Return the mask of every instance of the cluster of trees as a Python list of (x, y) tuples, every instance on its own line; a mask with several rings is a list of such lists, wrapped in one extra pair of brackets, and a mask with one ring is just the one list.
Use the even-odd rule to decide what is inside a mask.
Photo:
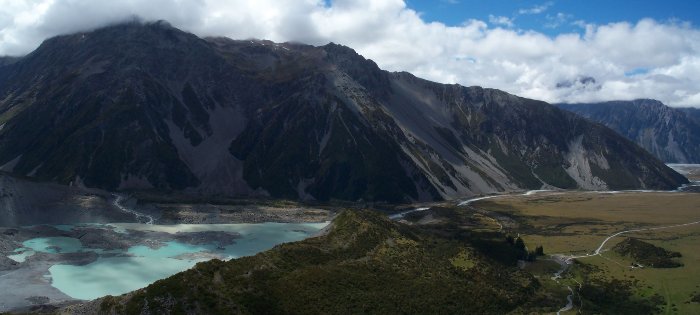
[(528, 251), (524, 241), (521, 237), (515, 237), (511, 235), (506, 235), (506, 239), (509, 244), (513, 246), (522, 253), (522, 260), (529, 261), (535, 261), (538, 256), (544, 256), (543, 246), (540, 245), (536, 247), (534, 251)]

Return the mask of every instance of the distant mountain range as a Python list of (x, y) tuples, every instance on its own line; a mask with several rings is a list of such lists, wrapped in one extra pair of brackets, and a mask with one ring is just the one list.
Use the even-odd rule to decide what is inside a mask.
[(409, 74), (386, 72), (348, 47), (332, 44), (319, 47), (290, 43), (198, 37), (159, 22), (122, 24), (92, 31), (48, 39), (36, 50), (25, 57), (0, 61), (0, 170), (43, 180), (113, 190), (178, 191), (208, 195), (251, 196), (328, 200), (403, 201), (448, 199), (479, 194), (547, 187), (594, 189), (674, 189), (687, 181), (638, 146), (609, 129), (543, 102), (517, 97), (498, 90), (433, 83)]
[(670, 163), (700, 163), (700, 109), (692, 108), (675, 108), (669, 107), (656, 100), (641, 99), (632, 101), (618, 101), (588, 104), (558, 104), (560, 108), (570, 111), (605, 125), (637, 143), (663, 161)]
[(684, 112), (690, 118), (694, 120), (699, 124), (700, 124), (700, 108), (676, 108), (679, 110)]

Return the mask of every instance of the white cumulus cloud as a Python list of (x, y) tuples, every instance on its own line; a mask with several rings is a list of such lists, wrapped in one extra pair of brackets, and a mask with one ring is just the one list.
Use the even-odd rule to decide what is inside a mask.
[[(433, 81), (498, 88), (518, 95), (553, 102), (579, 102), (617, 99), (654, 98), (671, 105), (700, 106), (700, 30), (688, 24), (647, 19), (599, 25), (577, 21), (584, 31), (552, 37), (535, 31), (512, 29), (512, 19), (494, 16), (487, 21), (469, 20), (457, 26), (425, 21), (420, 13), (408, 8), (404, 0), (259, 0), (255, 1), (231, 0), (0, 0), (0, 55), (23, 55), (34, 49), (45, 39), (55, 35), (87, 30), (138, 16), (146, 20), (167, 20), (173, 25), (201, 36), (227, 36), (235, 39), (262, 38), (280, 42), (295, 41), (318, 45), (332, 41), (349, 46), (389, 71), (407, 71)], [(551, 6), (551, 1), (542, 5), (526, 9), (520, 14), (541, 14)], [(571, 17), (556, 15), (554, 20), (564, 22)]]

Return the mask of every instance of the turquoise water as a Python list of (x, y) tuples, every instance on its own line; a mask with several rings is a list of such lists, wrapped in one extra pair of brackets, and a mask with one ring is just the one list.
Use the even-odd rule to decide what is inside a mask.
[(29, 257), (33, 255), (37, 252), (52, 253), (54, 254), (59, 253), (73, 253), (82, 251), (83, 247), (81, 243), (78, 239), (66, 237), (46, 237), (44, 238), (36, 238), (25, 241), (22, 248), (18, 248), (13, 251), (18, 253), (16, 254), (7, 256), (8, 258), (21, 263), (25, 261)]
[(296, 241), (307, 238), (319, 232), (328, 223), (318, 224), (294, 224), (272, 223), (263, 223), (261, 224), (246, 224), (238, 225), (238, 233), (243, 237), (236, 240), (236, 244), (230, 245), (225, 248), (225, 253), (231, 258), (235, 258), (253, 255), (257, 253), (271, 248), (281, 243)]
[(170, 258), (154, 257), (100, 257), (94, 262), (85, 266), (63, 265), (55, 265), (49, 268), (53, 286), (73, 298), (86, 300), (98, 298), (107, 295), (119, 295), (148, 285), (154, 282), (190, 268), (196, 264), (197, 260), (182, 260)]
[[(57, 264), (49, 268), (53, 286), (69, 296), (78, 299), (93, 299), (108, 295), (118, 295), (144, 287), (156, 281), (192, 267), (196, 263), (208, 259), (188, 258), (187, 254), (201, 254), (213, 255), (223, 259), (229, 259), (252, 255), (271, 248), (280, 243), (302, 240), (319, 232), (327, 223), (306, 223), (302, 224), (286, 223), (263, 223), (259, 224), (174, 225), (166, 226), (139, 224), (115, 224), (105, 227), (110, 229), (115, 227), (120, 230), (134, 230), (175, 233), (210, 231), (222, 231), (240, 234), (235, 243), (219, 249), (214, 239), (211, 244), (194, 245), (179, 242), (174, 240), (165, 242), (164, 246), (155, 249), (140, 245), (131, 247), (120, 256), (114, 257), (100, 257), (92, 263), (81, 266)], [(42, 248), (49, 251), (54, 246), (59, 246), (62, 252), (81, 249), (79, 240), (72, 241), (54, 238), (30, 239), (35, 247), (25, 246), (29, 248)], [(103, 251), (81, 248), (86, 251), (96, 251), (99, 255)]]
[(165, 242), (165, 246), (154, 249), (142, 245), (130, 247), (127, 252), (127, 254), (137, 257), (160, 258), (171, 258), (185, 254), (216, 250), (215, 244), (199, 245), (194, 245), (173, 241)]
[(28, 240), (23, 242), (23, 246), (31, 249), (38, 252), (53, 253), (73, 253), (81, 251), (83, 247), (79, 239), (74, 238), (64, 237), (46, 237), (44, 238), (37, 238)]

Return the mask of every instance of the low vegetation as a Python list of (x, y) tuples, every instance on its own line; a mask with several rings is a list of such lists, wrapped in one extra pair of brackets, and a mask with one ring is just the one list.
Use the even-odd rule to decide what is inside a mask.
[(657, 294), (647, 297), (639, 297), (636, 293), (636, 289), (639, 281), (618, 279), (616, 278), (609, 279), (604, 276), (604, 270), (592, 265), (584, 263), (577, 263), (572, 269), (570, 276), (577, 280), (581, 284), (577, 291), (580, 304), (582, 304), (580, 308), (591, 314), (628, 314), (632, 315), (641, 314), (654, 314), (659, 312), (664, 301), (663, 297)]
[(613, 247), (614, 251), (623, 256), (629, 256), (635, 260), (635, 265), (648, 266), (654, 268), (674, 268), (683, 266), (683, 264), (674, 259), (681, 257), (681, 253), (677, 252), (668, 251), (662, 248), (635, 238), (628, 238)]
[(696, 294), (692, 296), (690, 301), (694, 303), (700, 303), (700, 294)]
[(219, 314), (241, 313), (270, 314), (348, 314), (357, 313), (386, 314), (390, 313), (443, 314), (469, 313), (488, 314), (551, 312), (559, 307), (560, 301), (546, 294), (538, 280), (515, 266), (520, 253), (499, 233), (480, 233), (460, 232), (447, 225), (444, 230), (434, 230), (392, 222), (376, 212), (347, 210), (337, 216), (330, 231), (325, 235), (299, 242), (280, 245), (269, 251), (253, 256), (226, 262), (217, 260), (198, 264), (195, 268), (163, 280), (127, 296), (103, 298), (99, 308), (105, 313), (155, 314), (166, 313), (196, 313)]
[(564, 306), (572, 288), (573, 311), (597, 314), (691, 314), (700, 310), (697, 285), (700, 266), (693, 264), (700, 256), (694, 249), (700, 239), (699, 226), (634, 232), (613, 239), (607, 243), (601, 255), (579, 258), (556, 280), (552, 278), (563, 266), (549, 255), (587, 254), (595, 250), (608, 235), (627, 229), (691, 222), (697, 213), (697, 195), (652, 193), (636, 194), (598, 194), (573, 192), (569, 193), (546, 193), (529, 196), (497, 198), (462, 207), (442, 203), (427, 210), (409, 213), (396, 223), (377, 211), (346, 210), (337, 215), (326, 234), (299, 242), (284, 244), (254, 256), (224, 262), (215, 260), (198, 264), (195, 268), (157, 282), (146, 288), (119, 297), (107, 297), (89, 304), (106, 314), (206, 313), (211, 314), (346, 314), (350, 313), (383, 314), (389, 313), (444, 314), (460, 313), (497, 314), (553, 313)]

